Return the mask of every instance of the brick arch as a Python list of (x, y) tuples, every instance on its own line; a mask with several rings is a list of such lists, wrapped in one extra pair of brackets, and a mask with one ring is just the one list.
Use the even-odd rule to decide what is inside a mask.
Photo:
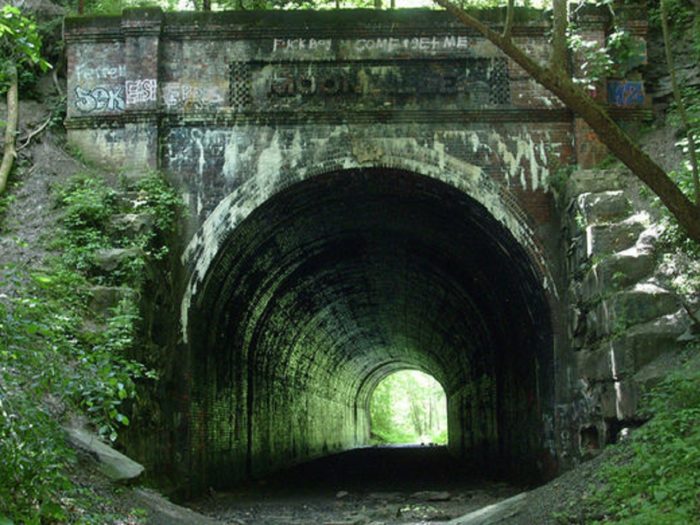
[(544, 289), (555, 299), (559, 296), (544, 252), (532, 228), (533, 219), (525, 212), (514, 194), (503, 185), (497, 182), (480, 167), (463, 161), (440, 150), (422, 147), (414, 142), (380, 139), (350, 140), (347, 152), (331, 152), (319, 163), (316, 159), (324, 153), (316, 153), (306, 162), (297, 164), (292, 172), (276, 173), (274, 163), (258, 163), (258, 170), (235, 190), (224, 197), (207, 217), (189, 241), (182, 257), (182, 262), (187, 270), (187, 283), (181, 303), (180, 316), (181, 337), (187, 343), (190, 306), (206, 274), (225, 240), (248, 215), (277, 193), (295, 184), (330, 172), (341, 178), (343, 171), (368, 168), (401, 170), (441, 181), (459, 190), (482, 205), (490, 214), (508, 230), (527, 253)]

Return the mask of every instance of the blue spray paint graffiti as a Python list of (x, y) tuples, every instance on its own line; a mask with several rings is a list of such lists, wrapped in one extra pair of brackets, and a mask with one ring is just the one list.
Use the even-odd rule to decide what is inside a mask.
[(644, 104), (645, 96), (643, 81), (615, 80), (609, 80), (607, 84), (608, 103), (618, 106), (640, 106)]

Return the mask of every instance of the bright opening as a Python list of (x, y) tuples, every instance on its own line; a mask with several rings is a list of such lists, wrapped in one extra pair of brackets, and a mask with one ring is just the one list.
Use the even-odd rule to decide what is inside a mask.
[(443, 445), (447, 443), (447, 408), (445, 392), (440, 384), (432, 376), (416, 370), (405, 370), (390, 374), (379, 383), (372, 395), (370, 402), (370, 425), (372, 442), (378, 444), (429, 444)]

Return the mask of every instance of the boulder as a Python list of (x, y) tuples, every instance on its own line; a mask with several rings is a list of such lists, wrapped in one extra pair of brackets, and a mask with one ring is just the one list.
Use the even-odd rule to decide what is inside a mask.
[(631, 176), (620, 170), (585, 169), (574, 172), (567, 180), (566, 189), (567, 201), (573, 199), (582, 194), (587, 193), (594, 193), (624, 189), (627, 184), (627, 179)]
[(112, 481), (117, 482), (127, 482), (137, 479), (144, 471), (144, 467), (106, 444), (95, 434), (83, 428), (69, 427), (64, 428), (69, 440), (74, 447), (85, 452), (97, 461), (97, 465), (99, 470)]
[(596, 321), (595, 332), (598, 337), (613, 334), (620, 336), (623, 330), (629, 327), (647, 322), (676, 312), (679, 308), (679, 298), (673, 293), (650, 283), (637, 284), (634, 288), (616, 293), (609, 298), (601, 302), (596, 308)]
[(589, 225), (586, 229), (586, 252), (587, 256), (604, 255), (625, 250), (634, 246), (641, 234), (645, 231), (646, 227), (638, 218), (633, 217), (623, 222), (607, 224)]
[(90, 297), (88, 307), (95, 315), (104, 319), (110, 315), (110, 311), (116, 307), (121, 300), (133, 293), (132, 289), (124, 287), (94, 286), (89, 289)]
[(145, 213), (128, 213), (113, 216), (110, 222), (110, 230), (121, 234), (131, 239), (148, 232), (153, 228), (154, 222), (152, 215)]
[(636, 247), (611, 255), (594, 264), (586, 274), (581, 285), (581, 300), (587, 302), (612, 291), (629, 287), (652, 274), (656, 265), (656, 259), (652, 252), (646, 251), (640, 251)]
[(485, 507), (460, 517), (447, 522), (450, 525), (494, 525), (505, 522), (509, 518), (517, 515), (520, 511), (527, 503), (527, 493), (521, 493), (517, 495), (497, 503)]
[(608, 223), (614, 221), (620, 221), (628, 217), (631, 212), (631, 205), (629, 200), (621, 189), (614, 191), (608, 191), (592, 193), (585, 193), (578, 196), (577, 201), (578, 208), (584, 219), (587, 224), (593, 224)]
[(110, 272), (115, 270), (127, 261), (136, 258), (141, 254), (140, 250), (133, 248), (105, 248), (97, 251), (94, 256), (94, 263), (99, 269), (105, 272)]

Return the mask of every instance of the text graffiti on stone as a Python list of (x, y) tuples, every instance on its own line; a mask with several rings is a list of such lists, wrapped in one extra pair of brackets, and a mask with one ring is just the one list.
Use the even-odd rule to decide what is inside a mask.
[(81, 63), (76, 66), (75, 74), (79, 83), (88, 82), (97, 80), (100, 81), (111, 80), (111, 81), (123, 79), (126, 73), (126, 69), (124, 65), (112, 66), (101, 66), (93, 67), (85, 65)]
[[(391, 52), (396, 51), (438, 51), (469, 48), (469, 39), (465, 36), (448, 35), (439, 37), (421, 37), (399, 38), (394, 37), (382, 38), (371, 38), (339, 41), (339, 45), (349, 47), (357, 51), (375, 50)], [(333, 40), (329, 39), (300, 38), (286, 39), (275, 39), (273, 41), (273, 52), (278, 53), (292, 52), (302, 50), (308, 50), (313, 51), (317, 50), (330, 51), (333, 46)]]
[(214, 106), (223, 104), (225, 98), (216, 86), (199, 86), (190, 84), (173, 82), (175, 83), (169, 83), (161, 84), (163, 100), (163, 102), (168, 109), (179, 108), (190, 109), (188, 108), (205, 109)]
[(76, 100), (75, 105), (78, 110), (85, 113), (89, 113), (99, 111), (123, 111), (125, 107), (123, 87), (98, 87), (91, 89), (86, 89), (79, 87), (75, 87)]
[(156, 101), (157, 93), (157, 81), (154, 79), (138, 79), (140, 80), (128, 81), (125, 82), (126, 94), (126, 103), (130, 105)]

